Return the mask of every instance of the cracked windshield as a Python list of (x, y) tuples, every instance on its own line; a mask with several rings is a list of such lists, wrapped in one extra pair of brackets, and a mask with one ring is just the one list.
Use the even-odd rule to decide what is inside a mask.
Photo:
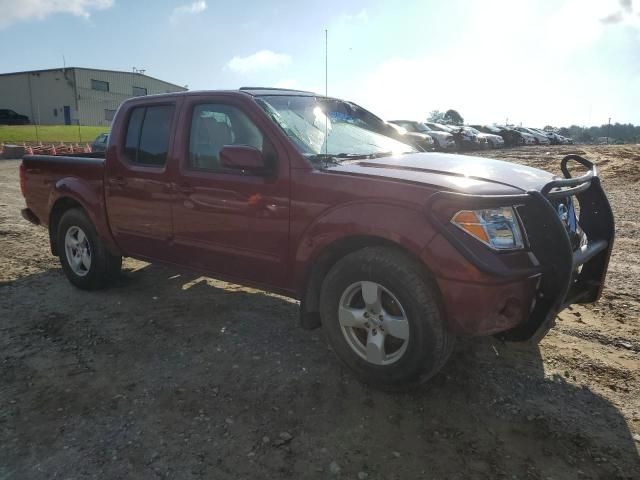
[(304, 155), (311, 160), (317, 159), (338, 158), (348, 159), (373, 158), (403, 154), (418, 151), (412, 147), (382, 134), (385, 130), (384, 122), (365, 110), (352, 103), (330, 99), (321, 99), (311, 96), (290, 96), (272, 95), (258, 98), (258, 103), (276, 122)]

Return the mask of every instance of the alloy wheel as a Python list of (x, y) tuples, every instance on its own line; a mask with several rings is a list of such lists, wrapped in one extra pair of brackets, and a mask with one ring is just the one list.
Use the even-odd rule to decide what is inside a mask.
[(83, 230), (76, 226), (72, 226), (67, 231), (65, 235), (65, 250), (68, 263), (72, 271), (77, 275), (82, 277), (88, 274), (91, 266), (91, 248), (87, 236)]
[(395, 295), (386, 288), (378, 283), (370, 281), (361, 281), (353, 284), (346, 288), (340, 299), (338, 317), (342, 332), (347, 343), (356, 354), (368, 362), (377, 365), (389, 365), (400, 360), (407, 348), (410, 336), (410, 326), (405, 310)]

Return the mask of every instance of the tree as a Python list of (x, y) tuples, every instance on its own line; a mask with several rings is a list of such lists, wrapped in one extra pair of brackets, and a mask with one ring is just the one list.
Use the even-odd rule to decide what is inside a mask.
[(592, 142), (605, 137), (609, 136), (609, 143), (636, 143), (640, 138), (640, 126), (635, 126), (631, 124), (612, 123), (611, 125), (605, 124), (599, 126), (583, 127), (585, 126), (572, 125), (569, 127), (562, 127), (557, 131), (560, 135), (572, 138), (582, 142)]
[(458, 125), (463, 125), (464, 123), (464, 119), (456, 110), (450, 109), (446, 111), (444, 115), (444, 119), (445, 123), (449, 124)]
[(584, 130), (577, 139), (581, 142), (587, 143), (591, 143), (594, 139), (594, 137), (586, 130)]
[(427, 121), (435, 123), (442, 123), (444, 120), (444, 113), (438, 110), (432, 110), (429, 114)]

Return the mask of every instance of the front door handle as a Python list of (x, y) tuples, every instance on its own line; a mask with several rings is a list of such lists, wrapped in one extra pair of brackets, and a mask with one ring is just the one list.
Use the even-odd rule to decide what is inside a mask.
[(109, 184), (113, 186), (123, 187), (126, 186), (127, 182), (125, 178), (121, 176), (116, 176), (118, 177), (110, 178), (109, 180)]

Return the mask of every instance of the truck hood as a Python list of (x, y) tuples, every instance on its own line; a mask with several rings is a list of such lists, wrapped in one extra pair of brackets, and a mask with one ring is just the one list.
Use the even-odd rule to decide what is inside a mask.
[(443, 153), (413, 153), (370, 160), (351, 161), (326, 168), (327, 172), (392, 179), (431, 186), (445, 190), (477, 195), (512, 195), (534, 190), (540, 190), (543, 186), (554, 178), (552, 174), (538, 169), (487, 158)]

